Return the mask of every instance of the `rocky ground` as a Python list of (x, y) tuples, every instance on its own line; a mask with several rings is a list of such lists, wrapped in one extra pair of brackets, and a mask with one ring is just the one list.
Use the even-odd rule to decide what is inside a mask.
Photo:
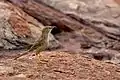
[(0, 80), (119, 80), (120, 78), (120, 67), (119, 67), (115, 65), (92, 59), (91, 59), (86, 56), (84, 56), (80, 54), (69, 53), (63, 52), (57, 52), (53, 51), (49, 52), (50, 51), (41, 52), (41, 56), (38, 57), (38, 55), (36, 58), (30, 55), (27, 55), (22, 57), (17, 60), (12, 60), (16, 53), (19, 53), (15, 51), (14, 50), (14, 54), (10, 56), (7, 52), (4, 52), (4, 56), (5, 54), (4, 58), (2, 54), (0, 57)]

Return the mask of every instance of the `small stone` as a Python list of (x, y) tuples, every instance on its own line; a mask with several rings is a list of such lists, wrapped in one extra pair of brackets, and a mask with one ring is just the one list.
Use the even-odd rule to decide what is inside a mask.
[(26, 75), (22, 74), (17, 74), (19, 75), (15, 75), (14, 77), (25, 78), (26, 78)]
[(13, 72), (13, 68), (12, 67), (4, 66), (0, 66), (0, 73), (12, 73)]

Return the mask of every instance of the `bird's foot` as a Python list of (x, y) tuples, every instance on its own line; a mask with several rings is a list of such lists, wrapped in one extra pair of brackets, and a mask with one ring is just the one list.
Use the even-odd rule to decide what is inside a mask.
[(45, 64), (49, 61), (46, 59), (45, 60), (45, 56), (44, 58), (40, 52), (38, 55), (37, 53), (38, 60), (38, 64)]

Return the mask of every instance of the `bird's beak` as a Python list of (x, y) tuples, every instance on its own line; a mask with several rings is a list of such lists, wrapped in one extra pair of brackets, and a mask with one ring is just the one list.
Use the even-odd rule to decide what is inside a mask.
[(52, 29), (56, 27), (55, 26), (51, 26)]
[(55, 28), (55, 26), (45, 26), (51, 29)]

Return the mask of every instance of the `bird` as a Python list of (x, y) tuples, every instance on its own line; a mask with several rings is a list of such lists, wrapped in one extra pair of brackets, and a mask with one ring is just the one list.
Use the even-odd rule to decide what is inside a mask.
[(35, 51), (35, 55), (37, 55), (42, 51), (46, 50), (48, 48), (49, 42), (49, 35), (54, 27), (50, 26), (45, 27), (42, 31), (42, 34), (40, 38), (30, 47), (31, 48), (21, 54), (14, 58), (14, 60), (16, 60), (21, 57), (27, 54), (32, 51)]

